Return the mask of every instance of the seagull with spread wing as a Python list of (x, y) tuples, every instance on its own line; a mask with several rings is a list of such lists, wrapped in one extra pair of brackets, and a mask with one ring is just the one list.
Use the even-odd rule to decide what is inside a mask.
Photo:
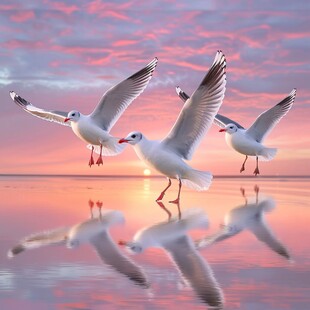
[(199, 86), (183, 107), (175, 123), (169, 134), (161, 141), (148, 140), (141, 132), (131, 132), (124, 138), (119, 141), (119, 143), (129, 143), (133, 146), (139, 158), (151, 167), (155, 169), (167, 177), (169, 182), (167, 187), (161, 193), (156, 201), (162, 200), (166, 191), (171, 185), (171, 179), (177, 179), (179, 182), (179, 189), (177, 198), (172, 203), (179, 203), (180, 195), (182, 184), (197, 190), (207, 190), (211, 184), (212, 176), (210, 172), (204, 172), (195, 170), (188, 165), (184, 160), (190, 160), (194, 152), (205, 134), (212, 125), (214, 118), (220, 107), (224, 97), (226, 81), (226, 60), (224, 54), (218, 50), (214, 62)]
[(93, 153), (94, 151), (100, 155), (96, 163), (98, 165), (103, 164), (102, 155), (107, 156), (111, 156), (119, 154), (125, 147), (118, 143), (119, 139), (109, 134), (111, 129), (125, 110), (131, 103), (135, 99), (144, 91), (150, 80), (156, 67), (158, 59), (154, 58), (149, 64), (142, 69), (123, 81), (112, 87), (104, 94), (92, 113), (88, 115), (84, 115), (80, 112), (74, 110), (70, 112), (52, 111), (45, 110), (37, 107), (18, 95), (13, 91), (9, 92), (11, 97), (15, 103), (27, 112), (37, 117), (64, 125), (70, 126), (75, 134), (82, 140), (90, 144), (87, 147), (91, 149), (91, 156), (89, 162), (90, 167), (94, 164)]
[(204, 229), (208, 228), (208, 219), (204, 211), (200, 209), (196, 209), (192, 208), (185, 211), (181, 219), (177, 218), (172, 218), (171, 220), (157, 223), (141, 229), (135, 233), (132, 241), (119, 241), (119, 244), (125, 246), (131, 253), (141, 253), (150, 248), (162, 248), (168, 256), (180, 274), (184, 283), (188, 284), (196, 293), (199, 298), (213, 309), (223, 309), (224, 299), (222, 290), (215, 277), (211, 268), (202, 255), (198, 252), (192, 239), (189, 235), (189, 231), (195, 229)]
[[(256, 167), (254, 171), (255, 176), (260, 173), (258, 166), (258, 159), (265, 161), (268, 161), (273, 159), (277, 152), (277, 148), (271, 148), (265, 147), (262, 143), (266, 137), (280, 120), (284, 117), (291, 108), (294, 102), (296, 95), (296, 89), (293, 89), (290, 94), (279, 103), (273, 107), (260, 114), (251, 126), (247, 129), (246, 129), (238, 123), (222, 115), (218, 114), (215, 116), (214, 123), (221, 127), (220, 132), (226, 132), (225, 138), (228, 145), (238, 152), (247, 156), (246, 157), (240, 169), (240, 173), (245, 170), (245, 164), (249, 156), (256, 156)], [(176, 87), (176, 91), (180, 98), (186, 103), (189, 97), (180, 87)]]
[(271, 198), (266, 198), (260, 201), (259, 202), (256, 195), (256, 202), (252, 203), (247, 203), (247, 199), (245, 204), (232, 209), (225, 215), (224, 222), (221, 229), (216, 233), (196, 241), (195, 242), (198, 249), (204, 248), (211, 245), (233, 237), (246, 230), (252, 233), (256, 238), (258, 240), (267, 245), (272, 251), (291, 261), (291, 257), (285, 245), (278, 239), (265, 218), (265, 214), (272, 211), (275, 207), (275, 201)]
[(143, 270), (124, 254), (123, 253), (116, 244), (110, 234), (109, 230), (111, 227), (124, 222), (124, 216), (120, 211), (114, 210), (100, 210), (99, 217), (92, 217), (87, 220), (67, 228), (60, 228), (42, 232), (36, 233), (23, 239), (16, 245), (9, 250), (8, 257), (12, 258), (21, 253), (29, 250), (48, 246), (65, 245), (69, 248), (76, 248), (83, 244), (89, 244), (94, 248), (98, 255), (105, 264), (111, 267), (117, 272), (125, 276), (138, 285), (146, 288), (150, 285)]

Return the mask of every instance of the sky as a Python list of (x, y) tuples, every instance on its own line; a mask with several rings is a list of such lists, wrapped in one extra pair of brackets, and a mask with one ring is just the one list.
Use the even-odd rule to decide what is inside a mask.
[[(139, 160), (131, 146), (127, 146), (123, 153), (115, 157), (104, 157), (104, 166), (88, 168), (89, 151), (85, 143), (77, 138), (70, 128), (36, 118), (22, 111), (9, 97), (9, 91), (13, 90), (35, 105), (45, 109), (68, 111), (76, 109), (85, 114), (91, 113), (105, 91), (137, 71), (157, 56), (159, 60), (157, 68), (146, 90), (132, 103), (112, 129), (111, 134), (122, 138), (134, 129), (143, 132), (147, 138), (160, 140), (165, 137), (174, 123), (183, 105), (176, 94), (175, 89), (178, 85), (188, 93), (194, 92), (212, 63), (217, 50), (222, 50), (227, 57), (227, 89), (220, 112), (248, 128), (260, 113), (281, 101), (293, 88), (297, 88), (297, 96), (293, 107), (270, 134), (264, 143), (268, 146), (278, 148), (278, 154), (273, 161), (260, 163), (261, 175), (310, 175), (309, 94), (310, 65), (309, 60), (310, 34), (309, 21), (310, 5), (309, 1), (213, 1), (170, 1), (166, 0), (100, 1), (32, 1), (0, 1), (0, 136), (1, 140), (0, 159), (0, 174), (41, 174), (142, 175), (145, 167)], [(235, 152), (226, 145), (223, 133), (214, 125), (205, 136), (189, 164), (196, 169), (210, 171), (215, 175), (238, 175), (244, 156)], [(249, 160), (244, 175), (252, 175), (256, 161)]]

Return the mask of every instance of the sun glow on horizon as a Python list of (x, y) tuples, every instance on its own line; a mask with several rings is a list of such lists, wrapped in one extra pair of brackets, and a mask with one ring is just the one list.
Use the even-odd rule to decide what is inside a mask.
[(151, 174), (151, 170), (147, 168), (143, 170), (143, 175), (146, 176), (150, 176)]

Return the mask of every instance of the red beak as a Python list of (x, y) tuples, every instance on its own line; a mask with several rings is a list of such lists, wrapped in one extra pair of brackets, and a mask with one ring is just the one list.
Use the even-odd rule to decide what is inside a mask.
[(123, 240), (119, 240), (118, 243), (118, 245), (125, 246), (127, 245), (127, 242)]
[(120, 145), (122, 143), (128, 143), (126, 142), (130, 141), (124, 138), (120, 139), (119, 141)]
[(70, 120), (70, 118), (65, 118), (64, 122), (66, 122)]
[(219, 132), (226, 132), (226, 129), (224, 128), (222, 129), (220, 129)]

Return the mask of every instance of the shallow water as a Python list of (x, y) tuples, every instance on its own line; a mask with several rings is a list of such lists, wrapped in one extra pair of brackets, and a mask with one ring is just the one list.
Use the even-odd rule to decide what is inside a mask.
[[(177, 191), (176, 181), (163, 200), (161, 207), (154, 201), (166, 184), (164, 178), (21, 177), (13, 176), (1, 176), (0, 181), (1, 206), (0, 211), (0, 299), (1, 309), (172, 309), (176, 308), (205, 309), (307, 309), (310, 301), (309, 288), (310, 280), (310, 247), (308, 237), (310, 233), (310, 178), (215, 178), (208, 192), (197, 192), (184, 188), (180, 208), (167, 202), (175, 198)], [(36, 233), (62, 227), (71, 227), (80, 223), (78, 246), (68, 249), (68, 235), (61, 245), (53, 245), (27, 250), (11, 259), (7, 257), (8, 250), (19, 243), (23, 238)], [(135, 234), (143, 228), (142, 237), (149, 234), (138, 254), (128, 248), (117, 244), (119, 240), (132, 240)], [(107, 214), (113, 214), (114, 218), (112, 222), (106, 218)], [(91, 215), (90, 208), (92, 204), (93, 220), (89, 220)], [(120, 211), (107, 213), (106, 209)], [(102, 201), (101, 217), (99, 207)], [(201, 250), (195, 247), (201, 243)], [(259, 188), (257, 196), (254, 188)]]

